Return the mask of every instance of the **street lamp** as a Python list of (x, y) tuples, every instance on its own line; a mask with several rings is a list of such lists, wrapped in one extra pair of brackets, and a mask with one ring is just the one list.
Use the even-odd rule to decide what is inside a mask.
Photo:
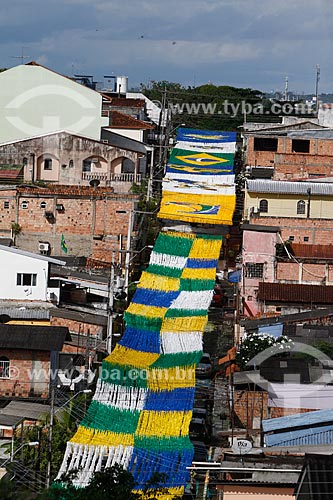
[(54, 404), (55, 402), (55, 387), (54, 382), (51, 386), (51, 394), (50, 417), (49, 429), (48, 440), (48, 458), (47, 462), (46, 481), (46, 488), (50, 488), (51, 470), (52, 444), (53, 435), (54, 419), (55, 414), (77, 396), (82, 393), (86, 394), (93, 392), (89, 389), (82, 390), (76, 393), (68, 400), (62, 405), (55, 410)]
[(25, 443), (22, 444), (18, 449), (14, 451), (13, 445), (13, 441), (12, 440), (11, 452), (10, 457), (1, 464), (2, 469), (6, 464), (10, 462), (13, 462), (14, 458), (15, 455), (25, 446), (37, 446), (39, 445), (39, 441), (32, 441)]
[[(130, 250), (125, 250), (124, 253), (126, 254), (125, 263), (125, 273), (124, 278), (125, 282), (124, 284), (124, 288), (128, 288), (129, 284), (128, 285), (129, 277), (129, 273), (130, 263), (140, 254), (146, 249), (153, 249), (153, 245), (145, 245), (141, 250), (134, 252)], [(136, 253), (133, 257), (129, 257), (132, 253)]]

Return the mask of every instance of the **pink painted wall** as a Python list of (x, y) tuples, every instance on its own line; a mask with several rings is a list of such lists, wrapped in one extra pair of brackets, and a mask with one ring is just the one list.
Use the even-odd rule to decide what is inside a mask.
[[(257, 300), (257, 293), (259, 286), (259, 282), (273, 282), (275, 279), (275, 246), (278, 241), (276, 232), (250, 231), (243, 231), (243, 269), (241, 287), (241, 295), (244, 307), (243, 311), (246, 316), (255, 316), (261, 312)], [(246, 267), (246, 263), (260, 263), (264, 264), (263, 269), (263, 276), (260, 278), (252, 278), (247, 276)]]

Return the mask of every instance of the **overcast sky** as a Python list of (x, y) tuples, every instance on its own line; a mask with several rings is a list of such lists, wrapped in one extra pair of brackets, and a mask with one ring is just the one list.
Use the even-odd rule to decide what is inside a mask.
[(75, 73), (94, 75), (96, 80), (101, 81), (104, 75), (128, 75), (130, 87), (153, 80), (167, 80), (190, 85), (200, 85), (210, 81), (217, 85), (225, 84), (242, 87), (250, 87), (266, 91), (283, 90), (285, 78), (288, 74), (290, 91), (314, 93), (316, 64), (321, 66), (320, 92), (333, 92), (333, 66), (331, 62), (333, 50), (333, 0), (12, 0), (8, 3), (3, 0), (0, 7), (0, 66), (9, 67), (19, 64), (21, 60), (11, 57), (20, 55), (23, 47), (24, 54), (30, 57), (24, 61), (34, 60), (52, 69), (68, 75)]

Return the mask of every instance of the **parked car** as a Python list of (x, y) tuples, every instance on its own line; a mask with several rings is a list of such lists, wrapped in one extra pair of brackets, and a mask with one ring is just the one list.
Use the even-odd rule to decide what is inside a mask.
[(200, 361), (197, 366), (196, 371), (196, 376), (198, 377), (202, 377), (206, 378), (211, 376), (212, 372), (212, 365), (211, 358), (209, 353), (204, 353)]
[(205, 419), (201, 418), (192, 418), (189, 428), (189, 434), (190, 438), (195, 438), (206, 439), (208, 435), (208, 431), (206, 425)]
[(192, 411), (192, 418), (202, 418), (206, 420), (207, 416), (207, 410), (204, 408), (200, 408), (195, 406)]
[(194, 453), (193, 462), (203, 462), (207, 461), (207, 448), (204, 442), (202, 441), (191, 440), (192, 443), (194, 448)]

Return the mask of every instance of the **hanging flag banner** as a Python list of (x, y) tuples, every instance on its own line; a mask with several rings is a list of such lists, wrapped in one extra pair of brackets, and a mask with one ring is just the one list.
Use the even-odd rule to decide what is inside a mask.
[(216, 144), (231, 143), (236, 143), (236, 132), (226, 132), (207, 130), (202, 130), (186, 128), (179, 128), (177, 131), (177, 141), (181, 141), (193, 143), (206, 143), (210, 144), (212, 143)]
[(159, 214), (160, 218), (187, 222), (231, 225), (236, 202), (234, 170), (234, 157), (236, 146), (236, 134), (231, 132), (205, 131), (190, 129), (178, 129), (177, 142), (170, 156), (162, 186), (162, 200)]

